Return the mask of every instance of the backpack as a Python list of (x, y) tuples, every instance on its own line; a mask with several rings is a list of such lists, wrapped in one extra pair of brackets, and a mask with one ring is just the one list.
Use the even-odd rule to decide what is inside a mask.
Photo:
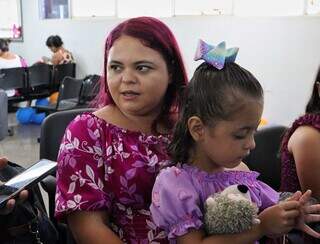
[[(40, 190), (37, 185), (27, 191), (29, 191), (28, 199), (22, 203), (17, 204), (12, 212), (7, 215), (0, 215), (0, 228), (1, 232), (0, 237), (0, 243), (5, 244), (54, 244), (58, 243), (58, 233), (53, 224), (47, 216)], [(4, 169), (0, 170), (0, 181), (6, 181), (24, 170), (24, 168), (16, 164), (9, 162), (7, 166)]]

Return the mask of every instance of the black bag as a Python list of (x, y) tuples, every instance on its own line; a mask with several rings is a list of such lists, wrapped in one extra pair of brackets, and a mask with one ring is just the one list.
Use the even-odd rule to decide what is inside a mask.
[[(29, 196), (27, 200), (20, 204), (18, 203), (10, 214), (6, 215), (0, 215), (0, 231), (1, 229), (0, 240), (0, 244), (41, 244), (39, 243), (47, 244), (54, 244), (58, 243), (58, 233), (53, 224), (49, 219), (46, 213), (43, 201), (39, 187), (37, 185), (29, 190)], [(4, 169), (0, 170), (0, 181), (6, 181), (24, 170), (21, 166), (9, 162), (7, 166)]]

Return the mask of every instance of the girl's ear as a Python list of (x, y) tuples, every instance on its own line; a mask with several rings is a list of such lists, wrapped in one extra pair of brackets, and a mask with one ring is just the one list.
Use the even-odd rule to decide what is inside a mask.
[(195, 116), (193, 116), (189, 118), (187, 123), (189, 132), (192, 137), (196, 142), (202, 140), (202, 139), (204, 135), (204, 125), (199, 117)]

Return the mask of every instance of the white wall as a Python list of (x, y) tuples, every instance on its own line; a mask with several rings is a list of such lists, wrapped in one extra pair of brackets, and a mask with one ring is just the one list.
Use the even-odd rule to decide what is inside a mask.
[[(174, 32), (181, 47), (188, 70), (189, 76), (199, 63), (193, 61), (193, 57), (197, 43), (198, 38), (202, 38), (206, 41), (216, 44), (224, 39), (229, 47), (236, 46), (240, 47), (237, 62), (255, 74), (265, 89), (265, 105), (264, 116), (271, 124), (282, 124), (289, 125), (293, 119), (303, 112), (310, 93), (313, 80), (320, 61), (320, 17), (275, 17), (269, 18), (221, 16), (200, 16), (196, 17), (187, 16), (162, 19)], [(42, 56), (50, 56), (51, 54), (45, 45), (46, 38), (53, 33), (61, 36), (67, 49), (73, 52), (77, 62), (77, 76), (81, 77), (86, 74), (101, 73), (103, 61), (103, 49), (105, 36), (121, 19), (109, 19), (47, 20), (39, 20), (37, 0), (22, 0), (24, 43), (12, 43), (11, 50), (25, 57), (30, 65), (35, 62)]]

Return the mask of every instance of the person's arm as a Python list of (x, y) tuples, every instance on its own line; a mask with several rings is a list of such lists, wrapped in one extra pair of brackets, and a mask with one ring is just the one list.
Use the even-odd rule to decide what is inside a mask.
[(309, 189), (312, 191), (314, 197), (320, 199), (320, 141), (320, 133), (316, 129), (309, 126), (302, 126), (297, 129), (292, 135), (289, 140), (288, 145), (288, 149), (293, 155), (296, 166), (297, 173), (301, 187), (303, 192)]
[[(14, 209), (16, 201), (14, 200), (16, 199), (10, 199), (7, 203), (5, 207), (2, 209), (0, 209), (0, 215), (6, 215), (8, 214)], [(28, 192), (27, 190), (23, 190), (19, 195), (18, 201), (23, 201), (27, 199), (28, 197)], [(6, 166), (8, 162), (8, 160), (6, 158), (2, 157), (0, 157), (0, 170)], [(1, 184), (2, 184), (1, 180), (0, 183)]]
[(275, 236), (281, 234), (287, 233), (294, 227), (295, 223), (295, 219), (299, 214), (298, 209), (299, 205), (298, 201), (288, 201), (273, 206), (266, 209), (259, 214), (260, 224), (254, 225), (252, 229), (238, 234), (233, 234), (217, 235), (205, 236), (204, 232), (200, 230), (194, 230), (190, 231), (186, 234), (178, 238), (178, 243), (181, 244), (218, 244), (222, 243), (227, 244), (233, 244), (235, 243), (240, 244), (244, 244), (253, 243), (258, 240), (264, 236)]
[(113, 244), (118, 244), (123, 243), (119, 238), (112, 230), (108, 228), (107, 223), (108, 221), (107, 216), (105, 211), (77, 211), (70, 214), (67, 218), (68, 222), (68, 226), (69, 226), (72, 232), (73, 236), (78, 244), (93, 244), (91, 243), (100, 244), (106, 244), (104, 243)]
[(57, 65), (63, 60), (63, 56), (60, 52), (60, 51), (57, 52), (52, 55), (52, 57), (51, 61), (52, 65)]

